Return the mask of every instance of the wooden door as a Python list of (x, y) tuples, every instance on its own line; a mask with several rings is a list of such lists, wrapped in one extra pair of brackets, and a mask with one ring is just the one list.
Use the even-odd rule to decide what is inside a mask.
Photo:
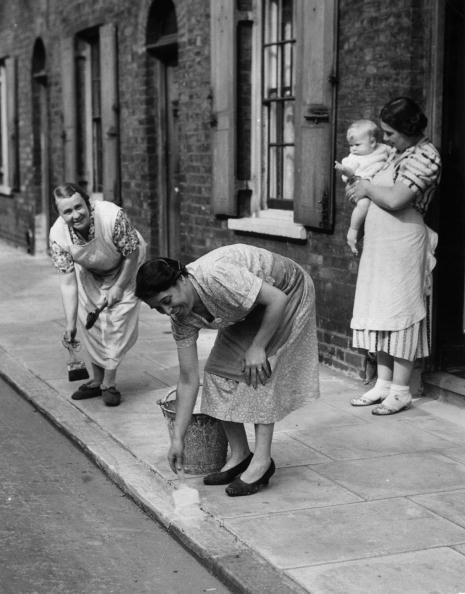
[(444, 48), (445, 52), (444, 76), (442, 157), (443, 161), (443, 173), (438, 207), (439, 213), (439, 228), (438, 263), (436, 275), (436, 340), (435, 347), (437, 368), (465, 377), (465, 109), (465, 6), (462, 0), (449, 0), (446, 7)]
[(165, 141), (164, 159), (165, 191), (166, 233), (166, 241), (168, 256), (176, 258), (180, 257), (180, 199), (179, 176), (179, 145), (178, 122), (178, 98), (177, 67), (176, 63), (166, 63), (164, 67), (165, 85), (164, 101), (165, 105)]

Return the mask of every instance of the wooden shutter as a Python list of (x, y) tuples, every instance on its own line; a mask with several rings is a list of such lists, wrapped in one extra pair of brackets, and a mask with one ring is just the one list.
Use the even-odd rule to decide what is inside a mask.
[(235, 194), (235, 137), (236, 61), (235, 4), (234, 0), (210, 0), (211, 20), (211, 73), (212, 95), (212, 149), (213, 153), (212, 172), (212, 204), (213, 212), (218, 215), (237, 216), (237, 202)]
[(337, 0), (296, 0), (296, 68), (297, 72), (296, 95), (296, 164), (295, 221), (319, 230), (331, 231), (333, 224), (333, 179), (334, 111), (335, 57)]
[(5, 61), (6, 81), (7, 103), (7, 127), (9, 139), (8, 154), (8, 184), (11, 189), (19, 189), (19, 158), (18, 135), (17, 106), (17, 65), (16, 58), (10, 57)]
[(120, 202), (119, 154), (119, 111), (118, 88), (117, 55), (117, 34), (115, 25), (108, 24), (100, 28), (100, 53), (101, 75), (101, 102), (103, 157), (103, 190), (104, 200), (115, 202)]
[(63, 114), (63, 122), (64, 166), (65, 182), (77, 182), (77, 120), (76, 97), (76, 77), (74, 37), (62, 39), (61, 46), (62, 82)]

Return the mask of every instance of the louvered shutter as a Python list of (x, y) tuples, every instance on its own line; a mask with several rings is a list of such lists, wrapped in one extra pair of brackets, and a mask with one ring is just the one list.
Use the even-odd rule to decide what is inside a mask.
[(296, 45), (296, 65), (297, 73), (296, 96), (296, 164), (295, 221), (319, 230), (331, 231), (333, 223), (333, 181), (334, 107), (335, 57), (336, 22), (337, 0), (297, 0), (296, 7), (297, 38)]
[(18, 140), (17, 102), (17, 65), (16, 58), (10, 57), (5, 61), (7, 100), (7, 128), (9, 137), (8, 164), (8, 184), (12, 190), (19, 190), (19, 163)]
[(119, 203), (120, 199), (119, 154), (119, 111), (118, 88), (117, 55), (117, 35), (116, 28), (112, 23), (101, 27), (100, 32), (101, 88), (101, 102), (103, 157), (103, 194), (105, 200)]
[(77, 122), (76, 99), (76, 78), (74, 38), (70, 37), (62, 40), (61, 46), (62, 81), (63, 115), (64, 166), (65, 182), (73, 182), (77, 181)]
[(211, 16), (211, 69), (212, 99), (212, 148), (213, 152), (212, 173), (212, 204), (213, 212), (218, 215), (237, 216), (237, 202), (235, 193), (235, 120), (236, 80), (236, 45), (234, 0), (211, 0), (210, 4)]

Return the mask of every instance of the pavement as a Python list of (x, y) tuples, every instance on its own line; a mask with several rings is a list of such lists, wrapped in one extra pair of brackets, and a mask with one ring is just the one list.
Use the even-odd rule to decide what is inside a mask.
[[(465, 594), (465, 409), (439, 398), (417, 397), (411, 409), (389, 417), (373, 417), (369, 407), (352, 408), (348, 401), (365, 389), (360, 380), (321, 365), (321, 398), (276, 424), (273, 455), (278, 470), (267, 488), (250, 497), (228, 498), (223, 487), (205, 487), (200, 476), (186, 475), (188, 485), (198, 491), (201, 505), (183, 509), (174, 505), (179, 484), (165, 457), (169, 445), (168, 426), (157, 401), (168, 393), (177, 380), (176, 350), (167, 319), (142, 305), (139, 340), (120, 367), (118, 386), (124, 398), (119, 408), (107, 408), (99, 398), (77, 402), (69, 398), (76, 385), (67, 381), (66, 352), (60, 344), (64, 328), (58, 277), (46, 255), (31, 256), (0, 241), (0, 374), (81, 449), (149, 515), (158, 521), (234, 591), (249, 594), (373, 594)], [(204, 331), (198, 344), (202, 365), (214, 339), (213, 331)]]

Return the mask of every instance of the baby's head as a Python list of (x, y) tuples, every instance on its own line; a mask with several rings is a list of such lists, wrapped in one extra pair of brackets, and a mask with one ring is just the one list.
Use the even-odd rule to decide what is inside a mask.
[(382, 139), (382, 132), (375, 122), (363, 119), (355, 121), (351, 124), (347, 131), (347, 140), (350, 146), (350, 152), (355, 155), (365, 155), (369, 154), (375, 150), (378, 144)]

